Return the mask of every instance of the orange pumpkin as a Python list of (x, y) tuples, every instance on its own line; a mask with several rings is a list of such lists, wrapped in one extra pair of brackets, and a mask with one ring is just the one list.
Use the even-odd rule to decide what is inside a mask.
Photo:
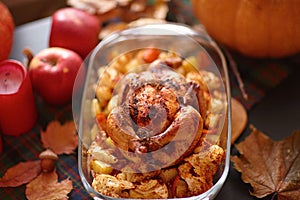
[(202, 23), (209, 34), (217, 41), (248, 56), (263, 58), (268, 57), (277, 58), (292, 55), (300, 51), (300, 0), (192, 0), (192, 7), (195, 17)]

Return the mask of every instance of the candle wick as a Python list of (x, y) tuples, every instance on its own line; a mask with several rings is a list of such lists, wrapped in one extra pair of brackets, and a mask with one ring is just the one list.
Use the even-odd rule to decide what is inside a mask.
[[(6, 92), (8, 88), (8, 79), (4, 79), (4, 83), (3, 83), (5, 90)], [(10, 75), (10, 74), (11, 73), (7, 72), (4, 74), (6, 78), (7, 77)]]
[(7, 91), (8, 83), (8, 82), (6, 78), (4, 81), (4, 86)]

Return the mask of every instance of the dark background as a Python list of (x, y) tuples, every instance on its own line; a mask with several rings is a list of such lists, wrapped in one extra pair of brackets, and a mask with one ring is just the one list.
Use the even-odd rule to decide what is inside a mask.
[(66, 1), (68, 0), (0, 0), (8, 7), (12, 14), (16, 26), (29, 22), (42, 18), (50, 16), (53, 12), (59, 8), (67, 6), (66, 5)]

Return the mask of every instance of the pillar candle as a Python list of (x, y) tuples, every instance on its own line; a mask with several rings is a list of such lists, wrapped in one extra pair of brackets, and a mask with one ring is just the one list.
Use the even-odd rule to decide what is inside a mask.
[(27, 132), (35, 125), (37, 118), (37, 111), (35, 103), (34, 96), (31, 83), (27, 71), (23, 65), (19, 62), (15, 60), (7, 60), (0, 62), (0, 132), (4, 134), (16, 136)]

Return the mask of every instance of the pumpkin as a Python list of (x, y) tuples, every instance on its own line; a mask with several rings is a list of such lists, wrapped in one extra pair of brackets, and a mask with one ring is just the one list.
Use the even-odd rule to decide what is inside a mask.
[(278, 58), (292, 55), (300, 51), (300, 0), (192, 0), (191, 2), (194, 15), (205, 28), (211, 37), (220, 43), (245, 55), (260, 58)]

